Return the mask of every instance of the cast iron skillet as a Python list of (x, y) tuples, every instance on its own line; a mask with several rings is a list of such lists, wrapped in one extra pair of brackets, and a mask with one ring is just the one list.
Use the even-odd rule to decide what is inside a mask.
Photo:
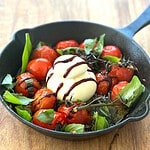
[[(81, 139), (85, 139), (98, 136), (111, 131), (122, 126), (127, 123), (133, 121), (141, 120), (147, 115), (149, 111), (150, 89), (150, 59), (148, 55), (144, 51), (132, 38), (134, 34), (142, 28), (150, 23), (150, 5), (140, 16), (140, 17), (128, 26), (121, 29), (115, 29), (110, 27), (95, 23), (80, 21), (70, 21), (56, 22), (43, 25), (30, 29), (26, 29), (20, 30), (14, 34), (12, 39), (5, 47), (2, 52), (0, 56), (0, 82), (7, 73), (9, 73), (13, 76), (15, 76), (17, 72), (21, 65), (21, 57), (24, 45), (24, 41), (25, 41), (24, 37), (26, 32), (29, 32), (31, 36), (33, 46), (34, 48), (39, 41), (43, 41), (47, 43), (51, 43), (53, 46), (57, 42), (61, 40), (70, 39), (75, 39), (80, 42), (87, 38), (94, 38), (104, 33), (106, 34), (105, 43), (106, 45), (109, 44), (117, 45), (122, 51), (124, 55), (134, 61), (137, 66), (139, 71), (138, 75), (143, 84), (145, 85), (146, 89), (145, 93), (140, 97), (138, 102), (126, 118), (121, 122), (116, 125), (110, 127), (106, 129), (99, 131), (86, 132), (81, 134), (74, 134), (55, 131), (50, 130), (42, 128), (31, 123), (23, 119), (14, 112), (7, 104), (3, 99), (1, 95), (0, 98), (3, 104), (12, 115), (25, 124), (44, 134), (54, 137), (58, 138), (67, 139), (74, 139), (78, 140)], [(4, 89), (0, 86), (0, 94), (2, 95)]]

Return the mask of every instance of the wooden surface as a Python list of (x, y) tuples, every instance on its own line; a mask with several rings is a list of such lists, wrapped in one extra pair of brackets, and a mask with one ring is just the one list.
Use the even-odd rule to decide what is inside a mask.
[[(24, 28), (33, 27), (42, 24), (60, 20), (86, 20), (96, 22), (116, 28), (122, 27), (126, 25), (136, 18), (150, 3), (150, 0), (0, 0), (0, 49), (10, 40), (12, 34), (17, 30)], [(10, 114), (0, 103), (0, 150), (150, 150), (150, 114), (144, 119), (140, 121), (128, 124), (123, 127), (108, 134), (100, 137), (83, 141), (65, 141), (46, 136), (28, 127), (20, 122), (12, 116)], [(134, 38), (143, 48), (146, 52), (150, 54), (150, 26), (147, 26), (135, 35)]]

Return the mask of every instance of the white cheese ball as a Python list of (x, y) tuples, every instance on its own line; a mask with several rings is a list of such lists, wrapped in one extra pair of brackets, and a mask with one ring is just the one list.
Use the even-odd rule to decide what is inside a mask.
[(96, 81), (95, 75), (94, 74), (89, 68), (85, 61), (81, 58), (75, 55), (62, 55), (55, 60), (53, 68), (52, 68), (49, 70), (46, 78), (47, 82), (47, 88), (51, 89), (55, 94), (56, 92), (57, 99), (60, 100), (64, 101), (66, 100), (70, 100), (74, 102), (78, 101), (78, 100), (82, 101), (86, 101), (88, 100), (95, 94), (97, 86)]

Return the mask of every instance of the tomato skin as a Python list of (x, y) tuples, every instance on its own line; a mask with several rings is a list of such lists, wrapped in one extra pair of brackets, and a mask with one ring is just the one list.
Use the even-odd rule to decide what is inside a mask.
[(27, 72), (26, 72), (24, 73), (23, 73), (17, 76), (16, 79), (17, 79), (16, 84), (14, 88), (14, 89), (16, 93), (20, 93), (25, 96), (28, 97), (33, 97), (34, 95), (37, 91), (37, 90), (41, 88), (41, 85), (40, 84), (31, 73)]
[(96, 75), (97, 87), (97, 93), (101, 95), (106, 95), (113, 86), (118, 83), (118, 82), (117, 78), (113, 78), (109, 77), (107, 71), (105, 70), (103, 71), (102, 71), (98, 73), (96, 73), (95, 77)]
[(101, 56), (103, 58), (104, 58), (104, 56), (110, 55), (108, 56), (114, 56), (120, 58), (122, 58), (122, 54), (120, 49), (116, 46), (112, 45), (106, 45), (108, 46), (104, 46)]
[(77, 41), (73, 40), (66, 40), (62, 41), (59, 41), (56, 45), (56, 49), (63, 49), (69, 47), (79, 47), (79, 45)]
[(46, 88), (42, 88), (44, 89), (40, 89), (35, 93), (34, 98), (34, 102), (33, 100), (31, 107), (32, 105), (32, 111), (35, 112), (39, 110), (40, 109), (50, 109), (54, 108), (56, 102), (56, 98), (51, 90)]
[(111, 95), (111, 99), (112, 101), (116, 100), (117, 97), (119, 93), (128, 83), (127, 81), (122, 81), (117, 84), (115, 85), (114, 86), (112, 89), (111, 94), (110, 97)]
[(111, 77), (115, 77), (119, 80), (117, 81), (125, 81), (129, 82), (132, 78), (134, 74), (134, 70), (132, 69), (127, 68), (118, 66), (113, 66), (112, 65), (111, 70), (108, 75)]
[(72, 111), (74, 106), (75, 105), (67, 107), (66, 105), (62, 105), (58, 108), (58, 112), (64, 113), (66, 117), (67, 122), (66, 120), (66, 122), (69, 124), (74, 123), (85, 124), (89, 124), (91, 121), (91, 116), (89, 112), (87, 112), (89, 111), (85, 109), (77, 111), (78, 112), (74, 112)]
[(83, 49), (85, 48), (84, 42), (80, 43), (79, 47)]
[(45, 80), (48, 70), (52, 67), (52, 65), (47, 59), (43, 58), (36, 58), (38, 59), (34, 59), (30, 61), (29, 62), (27, 66), (27, 69), (26, 70), (32, 74), (34, 75), (37, 80), (41, 81)]
[(45, 58), (51, 62), (53, 64), (54, 61), (59, 55), (55, 50), (48, 46), (44, 45), (45, 46), (42, 46), (34, 51), (33, 52), (31, 56), (31, 59), (41, 58)]
[(39, 120), (38, 120), (37, 116), (41, 113), (47, 109), (41, 109), (37, 111), (36, 111), (33, 116), (32, 122), (35, 124), (44, 128), (51, 129), (51, 130), (55, 129), (57, 124), (59, 124), (64, 125), (66, 121), (65, 122), (66, 119), (64, 115), (64, 114), (58, 112), (54, 112), (54, 116), (53, 119), (50, 124), (43, 122)]

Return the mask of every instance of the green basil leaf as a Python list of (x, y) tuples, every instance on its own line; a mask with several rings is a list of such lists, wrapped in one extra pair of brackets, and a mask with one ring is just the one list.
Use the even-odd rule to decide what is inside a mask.
[(50, 124), (54, 117), (54, 113), (55, 113), (53, 109), (46, 109), (48, 110), (43, 110), (42, 112), (38, 114), (37, 119), (42, 122), (49, 124)]
[(144, 92), (145, 88), (143, 84), (142, 85), (139, 79), (135, 74), (132, 79), (121, 91), (118, 96), (119, 99), (120, 97), (122, 101), (126, 106), (131, 107), (136, 101), (137, 99), (138, 101), (138, 97)]
[(21, 73), (25, 72), (27, 64), (28, 64), (29, 58), (31, 53), (32, 47), (31, 41), (29, 33), (26, 33), (25, 36), (25, 44), (22, 56), (22, 60)]
[(72, 123), (74, 124), (69, 124), (65, 126), (64, 125), (63, 131), (68, 132), (70, 132), (74, 134), (75, 133), (83, 133), (84, 131), (85, 126), (82, 124), (78, 124)]
[(104, 34), (100, 35), (100, 36), (95, 48), (94, 49), (94, 55), (97, 57), (99, 57), (103, 50), (104, 44), (104, 40), (105, 34)]
[(62, 55), (73, 54), (77, 54), (78, 51), (81, 51), (81, 48), (77, 47), (68, 47), (64, 49), (58, 49), (56, 50), (58, 54)]
[(14, 104), (27, 105), (35, 99), (28, 98), (19, 94), (15, 93), (11, 93), (7, 90), (6, 90), (3, 95), (4, 100), (7, 102)]
[(3, 80), (1, 84), (4, 85), (8, 85), (12, 84), (13, 79), (11, 75), (9, 74), (7, 74)]
[(85, 39), (84, 42), (85, 47), (84, 45), (85, 48), (85, 51), (86, 55), (89, 55), (95, 46), (97, 41), (97, 38), (93, 39)]
[(3, 80), (1, 84), (1, 85), (5, 86), (8, 90), (12, 90), (13, 92), (13, 89), (14, 85), (12, 76), (9, 74), (7, 74)]
[(25, 120), (30, 121), (32, 120), (32, 117), (30, 113), (25, 109), (24, 108), (23, 106), (16, 106), (15, 108), (18, 115), (25, 119)]
[(94, 112), (93, 119), (95, 120), (95, 124), (94, 125), (93, 130), (100, 130), (108, 127), (108, 122), (104, 116), (101, 116), (97, 113), (99, 112)]
[(113, 63), (118, 63), (121, 59), (117, 57), (108, 55), (107, 55), (103, 57), (105, 58), (104, 59), (109, 61)]

